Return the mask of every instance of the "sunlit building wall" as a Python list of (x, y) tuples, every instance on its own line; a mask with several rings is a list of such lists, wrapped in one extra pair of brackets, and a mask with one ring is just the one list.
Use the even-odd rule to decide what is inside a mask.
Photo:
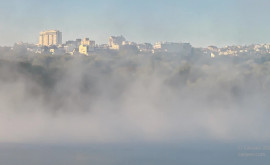
[(47, 46), (58, 45), (62, 44), (62, 32), (61, 32), (57, 30), (48, 30), (50, 31), (46, 31), (40, 32), (39, 43), (40, 46)]

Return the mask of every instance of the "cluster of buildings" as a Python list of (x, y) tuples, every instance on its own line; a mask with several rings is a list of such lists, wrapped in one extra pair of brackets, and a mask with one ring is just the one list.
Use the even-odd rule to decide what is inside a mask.
[[(192, 54), (193, 47), (188, 43), (161, 42), (158, 42), (154, 44), (148, 43), (144, 43), (140, 44), (133, 42), (127, 41), (125, 37), (121, 36), (111, 36), (108, 40), (108, 44), (98, 44), (93, 40), (88, 39), (90, 38), (79, 39), (67, 41), (63, 44), (62, 37), (62, 33), (58, 30), (51, 30), (40, 32), (39, 41), (37, 45), (32, 44), (20, 43), (15, 44), (15, 46), (20, 47), (24, 47), (27, 51), (35, 53), (46, 54), (61, 54), (80, 55), (84, 55), (88, 56), (95, 53), (107, 51), (108, 52), (115, 52), (123, 50), (132, 50), (140, 54), (175, 54), (188, 55)], [(214, 46), (210, 46), (207, 48), (196, 48), (197, 52), (208, 57), (214, 58), (218, 56), (231, 56), (252, 55), (250, 56), (259, 55), (270, 55), (270, 44), (256, 44), (258, 45), (240, 46), (228, 46), (221, 48)]]
[(270, 44), (252, 44), (254, 45), (238, 46), (226, 46), (222, 48), (219, 48), (215, 46), (210, 46), (207, 48), (203, 50), (203, 53), (208, 55), (212, 58), (214, 58), (218, 56), (255, 56), (266, 55), (270, 55)]
[(121, 36), (113, 36), (109, 37), (108, 44), (102, 44), (98, 45), (94, 40), (90, 40), (89, 38), (79, 39), (67, 41), (64, 44), (62, 41), (62, 33), (57, 30), (50, 30), (41, 32), (40, 31), (39, 42), (37, 45), (32, 44), (18, 43), (16, 44), (18, 45), (26, 47), (27, 51), (36, 53), (61, 54), (80, 55), (84, 55), (88, 56), (96, 52), (105, 51), (113, 51), (130, 50), (134, 50), (139, 53), (145, 53), (149, 54), (160, 53), (181, 53), (185, 52), (187, 54), (191, 53), (192, 47), (189, 43), (181, 43), (163, 42), (159, 42), (153, 45), (150, 43), (146, 43), (138, 44), (134, 42), (127, 41), (125, 37)]

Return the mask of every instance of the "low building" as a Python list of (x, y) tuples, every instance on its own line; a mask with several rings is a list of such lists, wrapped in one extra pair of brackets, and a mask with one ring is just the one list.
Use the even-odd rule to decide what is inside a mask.
[(158, 42), (153, 46), (154, 50), (153, 48), (153, 53), (175, 53), (190, 54), (192, 50), (192, 46), (188, 43), (181, 43), (165, 42)]
[(137, 46), (140, 52), (145, 53), (152, 53), (153, 49), (153, 45), (149, 43), (144, 43), (142, 44), (138, 44)]

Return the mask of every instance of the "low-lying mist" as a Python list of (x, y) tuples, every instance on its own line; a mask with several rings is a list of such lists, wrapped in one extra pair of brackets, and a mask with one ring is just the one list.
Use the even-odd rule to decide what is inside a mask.
[(3, 58), (0, 62), (0, 142), (39, 143), (57, 143), (61, 142), (76, 143), (90, 143), (129, 142), (139, 141), (152, 142), (179, 142), (189, 140), (246, 141), (250, 140), (263, 141), (270, 138), (270, 132), (267, 127), (270, 123), (269, 117), (270, 79), (270, 62), (251, 59), (243, 59), (224, 58), (197, 60), (182, 59), (174, 56), (99, 56), (83, 57), (61, 56), (50, 56), (41, 55), (21, 60), (13, 58)]

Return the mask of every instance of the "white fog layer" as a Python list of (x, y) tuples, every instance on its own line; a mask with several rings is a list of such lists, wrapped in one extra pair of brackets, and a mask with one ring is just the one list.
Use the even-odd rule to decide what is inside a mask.
[(270, 62), (253, 59), (236, 59), (232, 58), (218, 59), (194, 60), (183, 59), (173, 56), (169, 57), (163, 56), (103, 56), (81, 57), (62, 56), (54, 57), (41, 55), (37, 57), (29, 57), (23, 60), (4, 58), (0, 61), (0, 142), (39, 143), (45, 143), (78, 142), (83, 143), (102, 142), (125, 142), (140, 141), (153, 142), (182, 141), (195, 139), (225, 141), (241, 141), (250, 140), (263, 141), (270, 138), (270, 133), (267, 128), (270, 123), (269, 117), (270, 79)]

